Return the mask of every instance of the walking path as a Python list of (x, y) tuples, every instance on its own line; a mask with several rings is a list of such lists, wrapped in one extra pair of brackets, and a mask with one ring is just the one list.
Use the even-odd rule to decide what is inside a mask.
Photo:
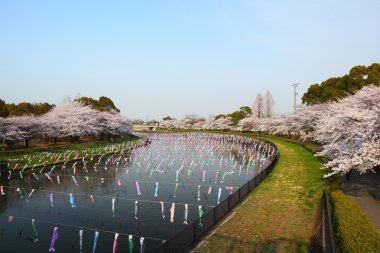
[(277, 145), (280, 153), (280, 158), (275, 168), (262, 184), (251, 193), (248, 198), (235, 208), (231, 214), (215, 229), (211, 231), (205, 238), (192, 252), (308, 252), (310, 247), (310, 240), (312, 236), (318, 206), (325, 182), (323, 178), (323, 171), (320, 170), (321, 164), (313, 155), (299, 146), (279, 140), (267, 138)]
[(378, 173), (368, 172), (364, 174), (360, 174), (357, 172), (352, 172), (352, 176), (349, 181), (343, 176), (341, 177), (343, 190), (346, 194), (350, 196), (353, 201), (365, 212), (377, 230), (380, 232), (380, 170)]

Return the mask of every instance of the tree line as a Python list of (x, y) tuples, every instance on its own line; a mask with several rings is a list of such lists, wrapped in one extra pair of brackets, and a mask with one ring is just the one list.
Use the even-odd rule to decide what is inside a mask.
[(380, 86), (380, 63), (374, 63), (367, 67), (362, 65), (354, 66), (349, 72), (349, 73), (341, 77), (333, 77), (328, 79), (324, 81), (320, 84), (312, 84), (304, 94), (302, 98), (302, 103), (309, 105), (328, 102), (332, 101), (336, 101), (345, 97), (349, 95), (355, 94), (355, 92), (366, 86), (371, 85)]
[[(47, 113), (53, 109), (57, 105), (46, 103), (47, 102), (42, 103), (38, 103), (22, 102), (17, 104), (13, 103), (6, 103), (4, 100), (0, 99), (0, 117), (28, 116), (39, 116)], [(112, 111), (120, 112), (120, 110), (115, 106), (113, 101), (109, 97), (101, 96), (98, 100), (88, 97), (80, 97), (74, 100), (75, 101), (80, 102), (87, 106), (89, 106), (94, 109), (100, 111), (109, 111), (114, 110)], [(66, 102), (72, 102), (71, 100)]]

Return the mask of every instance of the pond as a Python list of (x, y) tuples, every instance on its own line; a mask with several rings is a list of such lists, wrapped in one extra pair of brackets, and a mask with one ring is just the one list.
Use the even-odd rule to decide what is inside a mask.
[[(33, 252), (49, 252), (50, 246), (57, 252), (111, 252), (115, 246), (115, 233), (118, 233), (116, 252), (153, 252), (164, 240), (168, 240), (186, 226), (217, 205), (253, 177), (270, 163), (274, 151), (273, 147), (256, 139), (228, 135), (188, 133), (178, 134), (142, 134), (140, 137), (149, 139), (150, 144), (121, 154), (110, 155), (54, 167), (40, 173), (30, 174), (23, 178), (0, 181), (4, 194), (0, 196), (0, 248), (2, 253)], [(51, 246), (53, 231), (56, 226), (58, 236)], [(95, 232), (98, 236), (95, 241)], [(94, 240), (96, 244), (94, 251)]]

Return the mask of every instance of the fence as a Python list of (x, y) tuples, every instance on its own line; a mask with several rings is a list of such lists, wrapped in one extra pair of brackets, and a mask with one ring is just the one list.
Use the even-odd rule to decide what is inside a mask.
[(317, 221), (315, 225), (313, 238), (312, 239), (312, 244), (310, 250), (311, 253), (317, 253), (321, 252), (328, 253), (336, 253), (335, 239), (333, 227), (332, 223), (331, 204), (330, 205), (329, 195), (326, 190), (323, 193), (320, 203), (320, 207), (318, 211), (317, 217)]
[(199, 219), (190, 224), (170, 239), (162, 243), (154, 252), (161, 253), (187, 252), (214, 226), (222, 219), (255, 188), (268, 176), (273, 169), (278, 159), (279, 155), (276, 147), (275, 157), (268, 166), (244, 185), (230, 195), (222, 202), (206, 213)]

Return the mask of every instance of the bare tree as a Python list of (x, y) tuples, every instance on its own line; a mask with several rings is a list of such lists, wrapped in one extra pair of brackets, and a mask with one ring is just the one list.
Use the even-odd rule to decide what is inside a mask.
[(73, 100), (71, 96), (67, 95), (65, 96), (64, 96), (62, 100), (62, 104), (70, 103), (74, 101)]
[(257, 118), (262, 118), (264, 115), (264, 111), (263, 98), (261, 94), (259, 93), (256, 97), (256, 98), (254, 102), (252, 110), (253, 112), (253, 116)]
[(268, 90), (265, 95), (264, 109), (264, 113), (265, 117), (269, 117), (268, 118), (273, 116), (273, 107), (275, 103), (271, 93)]
[(197, 114), (194, 113), (192, 114), (185, 115), (184, 119), (188, 120), (192, 123), (190, 124), (193, 124), (200, 121), (204, 121), (205, 119)]

